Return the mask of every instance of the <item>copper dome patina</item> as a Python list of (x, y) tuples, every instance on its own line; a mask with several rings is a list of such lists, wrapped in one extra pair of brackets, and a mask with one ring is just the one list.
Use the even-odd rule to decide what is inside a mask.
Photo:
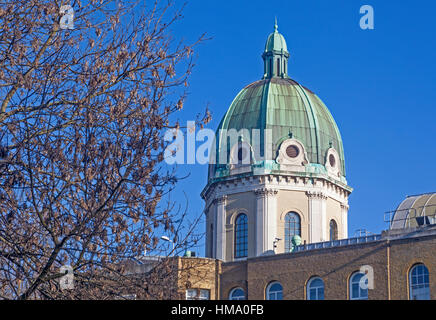
[[(276, 160), (278, 151), (282, 143), (290, 138), (298, 140), (304, 147), (308, 162), (305, 166), (305, 171), (297, 174), (309, 176), (319, 175), (328, 176), (325, 165), (328, 160), (328, 152), (333, 148), (337, 153), (338, 157), (337, 162), (340, 173), (337, 178), (337, 182), (346, 186), (344, 153), (342, 139), (336, 123), (328, 109), (317, 95), (294, 80), (287, 76), (287, 66), (289, 55), (284, 37), (279, 33), (275, 24), (274, 32), (269, 35), (262, 57), (264, 61), (264, 74), (263, 79), (250, 84), (241, 90), (231, 104), (219, 125), (216, 137), (216, 152), (212, 154), (213, 160), (209, 167), (209, 185), (232, 176), (229, 163), (219, 163), (220, 155), (224, 151), (228, 156), (233, 146), (223, 142), (221, 131), (234, 129), (238, 131), (245, 128), (251, 133), (253, 129), (260, 129), (260, 144), (250, 146), (261, 155), (265, 155), (264, 136), (264, 129), (270, 129), (272, 136), (272, 149), (273, 153), (271, 159), (252, 159), (252, 170), (243, 175), (272, 174), (289, 174), (289, 170), (284, 170)], [(250, 142), (250, 136), (241, 135), (240, 140)]]
[(274, 28), (274, 32), (269, 35), (266, 42), (265, 48), (265, 52), (274, 51), (279, 51), (283, 50), (283, 51), (287, 52), (287, 45), (284, 37), (278, 31), (278, 26), (276, 21)]

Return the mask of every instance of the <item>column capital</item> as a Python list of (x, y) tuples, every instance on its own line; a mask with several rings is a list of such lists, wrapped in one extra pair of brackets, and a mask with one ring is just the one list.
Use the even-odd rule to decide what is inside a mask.
[(214, 204), (216, 204), (220, 205), (225, 204), (227, 199), (227, 195), (223, 195), (223, 196), (215, 198), (213, 201)]
[(256, 195), (257, 198), (262, 197), (269, 196), (273, 196), (277, 195), (278, 191), (278, 190), (270, 188), (260, 188), (262, 189), (257, 189), (254, 191)]
[(327, 195), (322, 192), (317, 192), (307, 191), (306, 194), (308, 197), (308, 198), (312, 199), (312, 198), (316, 199), (327, 200)]
[(349, 208), (349, 205), (345, 203), (341, 203), (341, 205), (340, 203), (341, 209), (346, 210), (350, 209)]

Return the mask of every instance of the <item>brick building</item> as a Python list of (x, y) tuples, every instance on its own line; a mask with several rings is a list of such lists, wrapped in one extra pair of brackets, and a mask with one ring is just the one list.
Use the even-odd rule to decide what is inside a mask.
[[(436, 283), (434, 275), (436, 271), (436, 259), (434, 254), (436, 247), (436, 227), (432, 226), (387, 231), (378, 236), (373, 236), (350, 239), (336, 244), (332, 242), (321, 243), (310, 247), (301, 246), (297, 252), (277, 254), (268, 256), (249, 258), (244, 261), (223, 263), (221, 267), (222, 271), (220, 278), (220, 299), (229, 299), (236, 288), (242, 289), (247, 299), (268, 299), (268, 287), (275, 283), (281, 286), (282, 298), (294, 300), (316, 298), (349, 300), (347, 299), (417, 299), (422, 297), (436, 299)], [(359, 275), (362, 267), (367, 270), (373, 270), (367, 276), (372, 282), (365, 291), (358, 286), (354, 286), (362, 291), (353, 296), (353, 275)], [(413, 272), (418, 272), (424, 278), (416, 280), (420, 283), (415, 285)], [(318, 280), (318, 287), (310, 287), (314, 280)], [(423, 265), (427, 270), (427, 276), (420, 270)], [(416, 290), (417, 285), (423, 287)], [(313, 289), (312, 297), (309, 291)], [(422, 292), (424, 296), (417, 296)]]
[[(319, 299), (334, 300), (352, 300), (356, 299), (385, 300), (436, 299), (436, 283), (435, 279), (436, 267), (436, 225), (426, 225), (416, 227), (386, 230), (380, 235), (366, 236), (336, 241), (296, 246), (294, 252), (268, 255), (249, 258), (239, 261), (225, 262), (208, 258), (177, 258), (180, 270), (177, 285), (180, 299), (214, 299), (226, 300), (235, 298), (253, 300), (278, 299), (301, 300)], [(366, 271), (366, 286), (361, 287), (359, 279), (355, 282), (354, 277), (362, 274)], [(199, 273), (187, 270), (196, 270), (198, 265)], [(276, 291), (270, 291), (275, 286)]]

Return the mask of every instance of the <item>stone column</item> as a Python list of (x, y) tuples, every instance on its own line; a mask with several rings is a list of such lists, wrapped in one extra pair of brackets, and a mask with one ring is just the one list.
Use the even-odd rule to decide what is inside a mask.
[(216, 207), (216, 223), (215, 221), (216, 229), (214, 236), (217, 239), (214, 242), (215, 258), (226, 262), (226, 232), (225, 228), (226, 218), (226, 202), (227, 196), (222, 196), (222, 197), (215, 199)]
[(308, 197), (309, 203), (309, 225), (310, 223), (309, 232), (309, 242), (312, 243), (327, 241), (329, 240), (327, 230), (326, 204), (327, 196), (321, 192), (309, 192), (309, 191), (305, 193)]
[(341, 214), (342, 234), (342, 238), (344, 239), (348, 238), (348, 212), (349, 208), (348, 204), (342, 203), (341, 204)]
[(216, 210), (211, 210), (211, 220), (213, 225), (212, 230), (212, 236), (211, 234), (212, 239), (211, 244), (211, 248), (212, 258), (216, 258), (216, 252), (217, 234), (217, 228), (216, 221), (217, 223), (216, 216)]
[(257, 206), (256, 215), (256, 247), (255, 254), (258, 256), (269, 250), (274, 250), (274, 241), (277, 235), (277, 202), (276, 197), (278, 190), (262, 188), (255, 191), (256, 197), (256, 208)]

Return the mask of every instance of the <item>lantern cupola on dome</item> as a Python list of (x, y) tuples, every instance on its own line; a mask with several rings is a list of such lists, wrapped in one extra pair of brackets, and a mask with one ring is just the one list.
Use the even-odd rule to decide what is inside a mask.
[(277, 19), (274, 26), (274, 32), (269, 35), (266, 42), (265, 46), (265, 50), (262, 56), (264, 63), (264, 79), (269, 78), (276, 77), (287, 78), (288, 60), (290, 55), (287, 49), (287, 45), (285, 39), (282, 34), (281, 35), (278, 31)]

